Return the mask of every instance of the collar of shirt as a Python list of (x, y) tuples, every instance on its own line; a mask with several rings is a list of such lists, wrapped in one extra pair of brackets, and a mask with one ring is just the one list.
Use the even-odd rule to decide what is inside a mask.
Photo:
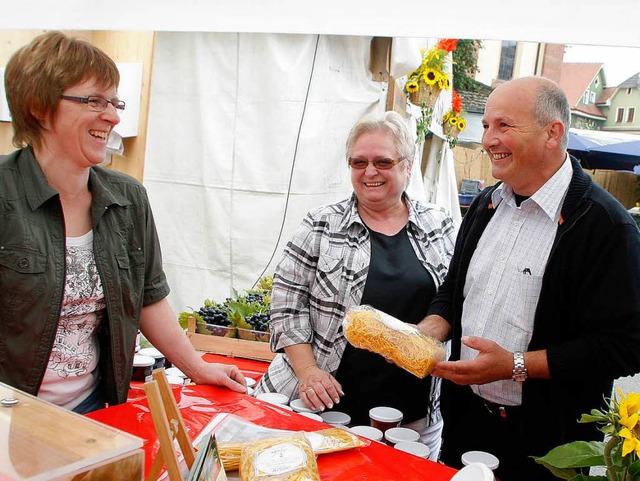
[[(559, 221), (562, 204), (567, 192), (572, 176), (572, 168), (568, 154), (565, 154), (565, 159), (562, 165), (550, 179), (528, 199), (523, 202), (521, 206), (532, 202), (538, 205), (546, 214), (550, 219), (557, 223)], [(515, 197), (512, 188), (504, 183), (501, 183), (492, 194), (492, 202), (496, 209), (502, 200), (504, 200), (515, 207)]]
[[(349, 207), (345, 210), (341, 225), (341, 230), (345, 230), (355, 224), (361, 225), (363, 229), (367, 229), (361, 218), (357, 210), (358, 201), (354, 192), (349, 199)], [(424, 228), (413, 204), (406, 193), (402, 193), (402, 199), (409, 211), (408, 219), (408, 223), (412, 223), (423, 230)]]

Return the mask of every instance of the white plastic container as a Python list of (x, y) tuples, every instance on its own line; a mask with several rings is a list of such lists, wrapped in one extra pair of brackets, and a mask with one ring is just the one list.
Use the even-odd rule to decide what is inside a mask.
[(371, 426), (361, 425), (350, 428), (350, 431), (357, 435), (374, 441), (381, 442), (383, 438), (383, 432), (376, 428)]
[(404, 442), (415, 442), (419, 441), (420, 436), (418, 432), (414, 430), (407, 428), (399, 427), (396, 427), (385, 430), (384, 437), (388, 445), (393, 446), (399, 443)]
[(152, 373), (155, 360), (154, 358), (137, 354), (134, 355), (132, 376), (131, 380), (137, 382), (147, 382), (152, 380)]
[(154, 364), (153, 369), (164, 368), (166, 363), (165, 356), (157, 349), (153, 347), (143, 348), (138, 351), (138, 354), (141, 355), (151, 357), (155, 360)]
[(261, 393), (256, 396), (256, 399), (273, 404), (278, 405), (286, 405), (288, 401), (288, 397), (284, 394), (273, 392), (267, 392), (265, 393)]
[(395, 444), (394, 448), (414, 455), (420, 457), (424, 459), (428, 459), (430, 455), (430, 448), (426, 445), (422, 443), (418, 442), (410, 441), (406, 441)]
[(315, 413), (307, 412), (300, 412), (299, 414), (301, 415), (320, 422), (324, 422), (321, 416)]
[(304, 402), (300, 399), (293, 399), (289, 404), (295, 412), (301, 413), (305, 412), (316, 413), (318, 412), (318, 410), (310, 408), (304, 404)]
[(494, 455), (487, 452), (481, 451), (468, 451), (463, 454), (461, 458), (462, 463), (466, 466), (475, 463), (479, 463), (483, 464), (492, 470), (498, 469), (499, 463), (499, 459)]
[(383, 433), (388, 429), (399, 426), (403, 418), (403, 413), (399, 410), (391, 407), (381, 406), (370, 409), (369, 414), (371, 426), (372, 426), (382, 431)]
[(348, 426), (351, 421), (351, 417), (345, 413), (336, 411), (327, 411), (320, 413), (320, 415), (324, 422), (333, 426), (339, 427), (340, 426)]

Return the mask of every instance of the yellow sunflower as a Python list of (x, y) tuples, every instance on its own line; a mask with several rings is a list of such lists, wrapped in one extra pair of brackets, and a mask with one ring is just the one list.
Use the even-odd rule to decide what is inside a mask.
[(424, 72), (423, 77), (424, 82), (428, 85), (434, 85), (438, 80), (438, 72), (435, 70), (431, 68), (427, 68)]
[(465, 119), (463, 118), (459, 118), (457, 124), (458, 129), (461, 131), (465, 130), (467, 124)]
[(414, 80), (413, 80), (406, 83), (405, 88), (407, 92), (412, 93), (418, 92), (420, 87), (418, 82)]

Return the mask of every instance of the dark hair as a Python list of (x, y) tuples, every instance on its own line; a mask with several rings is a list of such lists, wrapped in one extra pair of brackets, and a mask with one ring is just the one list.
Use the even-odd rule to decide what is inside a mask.
[(5, 86), (7, 99), (12, 118), (14, 133), (13, 142), (16, 147), (27, 145), (39, 145), (41, 138), (41, 124), (39, 118), (53, 119), (59, 105), (60, 97), (67, 88), (89, 79), (94, 79), (99, 86), (104, 88), (117, 87), (120, 80), (119, 72), (114, 61), (101, 50), (86, 41), (70, 37), (61, 32), (53, 31), (36, 37), (32, 42), (16, 51), (7, 63), (5, 73)]

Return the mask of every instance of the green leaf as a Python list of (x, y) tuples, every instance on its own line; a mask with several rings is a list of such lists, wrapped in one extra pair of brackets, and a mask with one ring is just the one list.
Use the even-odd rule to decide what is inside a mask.
[(633, 475), (634, 480), (636, 479), (640, 479), (640, 460), (636, 460), (636, 461), (632, 463), (629, 467), (629, 474)]
[(605, 464), (603, 453), (604, 443), (599, 441), (592, 441), (588, 442), (582, 441), (576, 441), (555, 448), (550, 451), (543, 457), (534, 458), (536, 462), (543, 464), (548, 467), (551, 466), (558, 468), (573, 468), (597, 466), (604, 466)]
[(534, 456), (534, 460), (538, 463), (544, 466), (551, 471), (552, 474), (559, 478), (566, 480), (572, 480), (576, 477), (577, 473), (576, 469), (571, 468), (567, 468), (561, 469), (544, 462), (545, 461), (541, 461), (541, 458), (535, 458)]
[(607, 477), (598, 475), (598, 476), (587, 475), (581, 474), (579, 474), (573, 478), (570, 479), (570, 481), (607, 481)]

